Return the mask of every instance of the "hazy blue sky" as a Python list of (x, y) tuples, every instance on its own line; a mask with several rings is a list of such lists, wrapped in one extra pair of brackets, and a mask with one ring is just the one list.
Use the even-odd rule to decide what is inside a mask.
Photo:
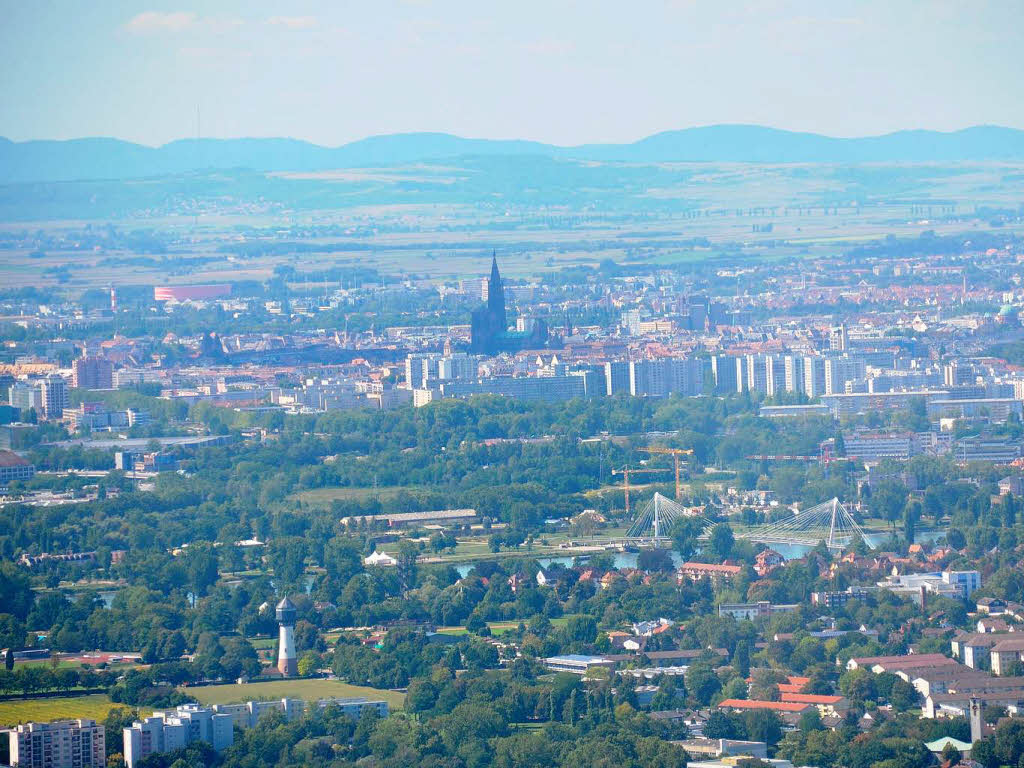
[(169, 2), (4, 0), (0, 9), (0, 135), (15, 139), (110, 135), (153, 145), (196, 133), (196, 105), (200, 105), (203, 136), (294, 136), (333, 146), (372, 134), (422, 130), (445, 131), (467, 136), (533, 139), (563, 144), (632, 140), (661, 130), (726, 122), (756, 123), (850, 137), (916, 127), (949, 130), (983, 122), (1024, 128), (1024, 0), (889, 0), (854, 2), (835, 0), (666, 0), (458, 2), (391, 0), (315, 2)]

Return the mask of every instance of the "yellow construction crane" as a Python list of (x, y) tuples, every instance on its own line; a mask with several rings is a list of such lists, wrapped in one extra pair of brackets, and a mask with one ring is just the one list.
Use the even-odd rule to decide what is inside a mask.
[(673, 455), (675, 476), (675, 499), (677, 502), (681, 501), (680, 468), (679, 455), (691, 455), (694, 453), (693, 449), (664, 448), (656, 447), (644, 447), (639, 450), (654, 454), (669, 454)]
[(634, 469), (627, 466), (621, 469), (612, 469), (612, 475), (621, 474), (624, 476), (624, 489), (625, 509), (627, 518), (630, 512), (629, 479), (631, 474), (664, 472), (669, 470), (660, 468), (650, 468)]

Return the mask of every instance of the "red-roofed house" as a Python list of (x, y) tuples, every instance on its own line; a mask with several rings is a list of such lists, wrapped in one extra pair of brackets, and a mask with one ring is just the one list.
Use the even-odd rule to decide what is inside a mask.
[[(798, 676), (789, 675), (786, 683), (781, 683), (777, 685), (780, 693), (801, 693), (810, 681), (810, 678)], [(747, 681), (752, 683), (752, 680)]]
[(847, 662), (846, 669), (863, 668), (876, 673), (891, 671), (911, 669), (919, 667), (939, 666), (949, 664), (958, 664), (954, 660), (942, 654), (913, 654), (909, 655), (899, 655), (852, 658)]
[(712, 564), (687, 562), (681, 565), (677, 572), (677, 580), (680, 584), (685, 580), (695, 581), (706, 578), (716, 582), (728, 582), (741, 573), (741, 567), (736, 565)]
[(754, 570), (760, 576), (764, 576), (785, 563), (785, 558), (779, 553), (774, 550), (769, 548), (758, 553), (755, 559)]
[(781, 701), (815, 705), (822, 716), (842, 714), (850, 708), (848, 702), (843, 696), (782, 692)]
[(609, 571), (601, 577), (599, 583), (602, 589), (608, 589), (623, 577), (617, 571)]
[(751, 700), (735, 699), (726, 699), (718, 704), (718, 709), (738, 711), (759, 710), (769, 710), (781, 713), (793, 713), (800, 714), (812, 708), (813, 704), (796, 702)]

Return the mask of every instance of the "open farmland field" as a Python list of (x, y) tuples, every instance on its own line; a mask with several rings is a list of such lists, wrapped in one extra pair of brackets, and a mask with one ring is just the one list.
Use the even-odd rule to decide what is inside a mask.
[[(193, 217), (165, 207), (183, 181), (177, 177), (155, 178), (144, 185), (129, 181), (71, 182), (60, 186), (67, 200), (54, 208), (45, 183), (26, 192), (16, 185), (0, 201), (0, 220), (12, 235), (30, 228), (64, 235), (60, 246), (34, 252), (16, 245), (0, 250), (0, 275), (10, 287), (62, 284), (71, 289), (110, 285), (265, 281), (286, 263), (298, 270), (363, 267), (370, 261), (381, 273), (437, 282), (485, 275), (492, 248), (502, 253), (502, 271), (511, 277), (533, 279), (569, 266), (595, 266), (603, 262), (681, 266), (710, 259), (773, 260), (794, 256), (825, 256), (887, 235), (914, 237), (928, 230), (939, 234), (992, 228), (984, 207), (1016, 207), (1024, 189), (1022, 166), (1011, 163), (932, 164), (884, 164), (854, 168), (830, 164), (656, 163), (632, 166), (535, 158), (522, 172), (532, 181), (526, 190), (499, 159), (463, 158), (441, 167), (423, 166), (292, 174), (219, 173), (190, 182), (187, 191), (203, 209)], [(96, 216), (116, 222), (125, 219), (164, 238), (157, 253), (133, 250), (129, 242), (101, 248), (76, 248), (74, 232)], [(105, 211), (92, 202), (98, 193), (110, 204)], [(331, 231), (299, 234), (314, 223)]]

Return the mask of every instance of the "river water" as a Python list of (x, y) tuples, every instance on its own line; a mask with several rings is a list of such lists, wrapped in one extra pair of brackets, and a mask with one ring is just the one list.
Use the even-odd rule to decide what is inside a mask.
[[(814, 547), (800, 544), (774, 544), (770, 546), (787, 560), (799, 559)], [(639, 554), (635, 552), (614, 552), (613, 564), (616, 569), (636, 568)], [(556, 563), (571, 568), (577, 558), (573, 556), (558, 556), (554, 557), (537, 557), (536, 562), (544, 569)], [(915, 542), (933, 544), (945, 535), (945, 530), (923, 530), (915, 534)], [(878, 533), (866, 535), (866, 543), (873, 548), (880, 546), (886, 541), (887, 537)], [(473, 563), (464, 563), (454, 566), (461, 577), (465, 577), (473, 567)], [(675, 551), (671, 549), (670, 553), (673, 563), (678, 567), (684, 559)], [(580, 555), (580, 561), (586, 561), (588, 555)]]

